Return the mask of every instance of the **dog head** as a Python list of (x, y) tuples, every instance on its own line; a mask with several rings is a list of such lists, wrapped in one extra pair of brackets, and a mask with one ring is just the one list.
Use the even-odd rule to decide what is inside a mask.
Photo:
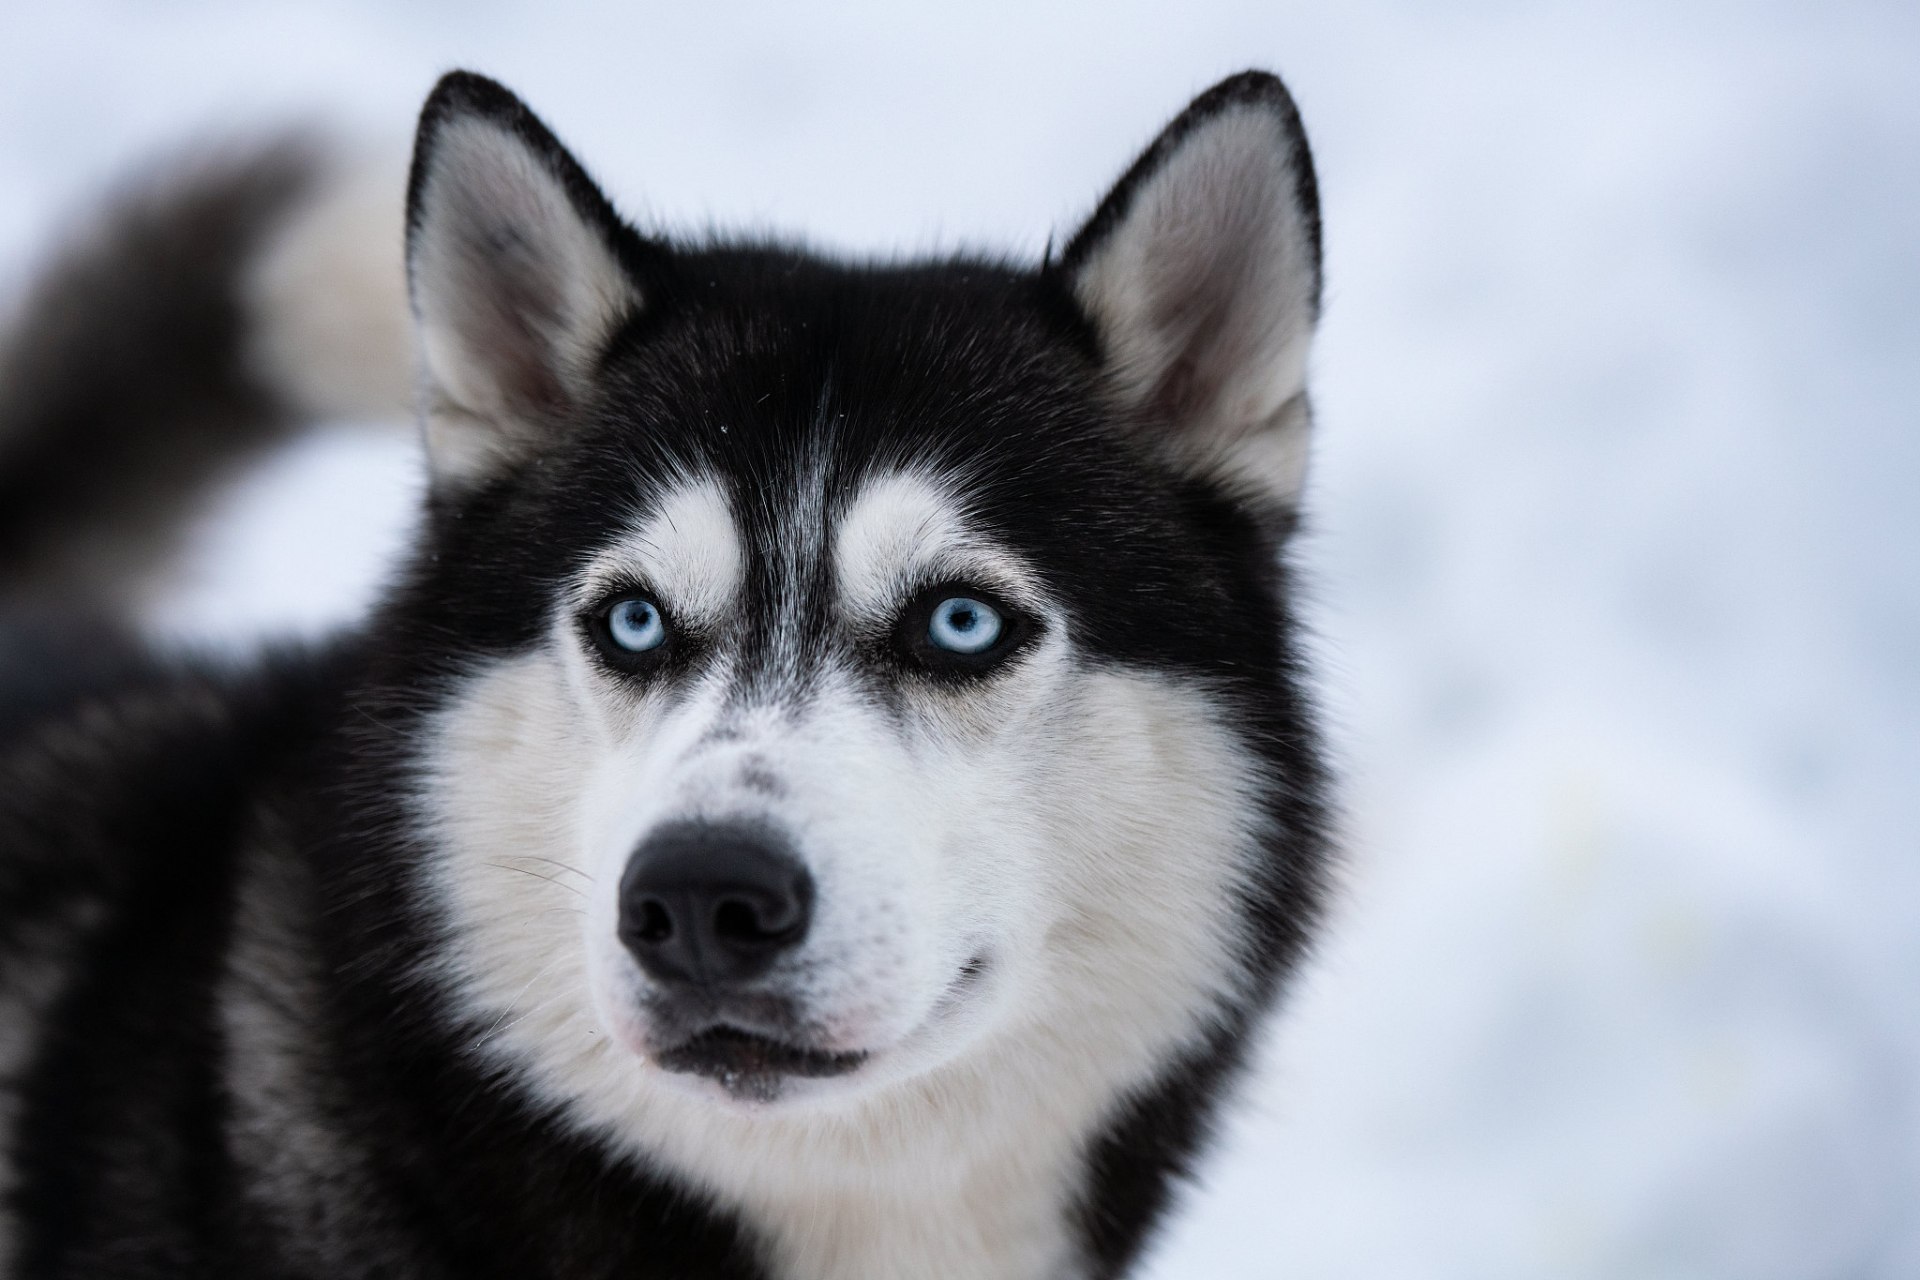
[(613, 1124), (663, 1092), (721, 1111), (859, 1107), (1029, 1052), (1029, 1069), (1129, 1085), (1168, 1051), (1265, 991), (1309, 874), (1288, 864), (1287, 797), (1313, 789), (1298, 743), (1309, 735), (1291, 681), (1279, 545), (1291, 525), (1306, 458), (1305, 359), (1320, 294), (1313, 171), (1290, 99), (1270, 76), (1236, 76), (1194, 102), (1141, 157), (1059, 257), (1034, 270), (981, 260), (857, 267), (762, 243), (679, 245), (632, 229), (543, 125), (499, 85), (457, 72), (435, 90), (421, 121), (409, 199), (409, 276), (421, 343), (431, 489), (422, 547), (389, 612), (431, 661), (433, 744), (416, 768), (424, 895), (444, 930), (437, 956), (485, 1048), (518, 1062), (551, 1094)]

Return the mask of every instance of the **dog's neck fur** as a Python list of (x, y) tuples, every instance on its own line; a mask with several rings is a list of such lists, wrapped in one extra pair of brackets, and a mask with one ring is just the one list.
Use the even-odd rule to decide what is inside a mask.
[[(975, 1277), (1080, 1277), (1086, 1270), (1069, 1218), (1072, 1206), (1065, 1190), (1077, 1182), (1079, 1136), (1055, 1120), (1026, 1129), (1031, 1149), (968, 1150), (945, 1147), (952, 1131), (943, 1125), (919, 1135), (897, 1166), (867, 1170), (857, 1183), (766, 1187), (762, 1198), (746, 1201), (749, 1219), (769, 1240), (783, 1280), (889, 1280), (900, 1275), (953, 1280)], [(990, 1125), (999, 1134), (1023, 1132), (999, 1115)]]

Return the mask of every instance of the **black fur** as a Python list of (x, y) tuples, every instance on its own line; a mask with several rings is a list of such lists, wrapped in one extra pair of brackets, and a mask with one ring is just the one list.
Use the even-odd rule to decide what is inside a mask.
[[(412, 187), (417, 200), (439, 125), (463, 112), (501, 120), (540, 154), (636, 279), (647, 302), (606, 346), (591, 402), (577, 407), (537, 459), (457, 490), (436, 487), (409, 567), (358, 636), (326, 652), (283, 655), (250, 672), (137, 662), (118, 643), (98, 670), (34, 649), (7, 737), (0, 767), (0, 964), (52, 958), (66, 973), (21, 1080), (14, 1197), (22, 1276), (756, 1277), (765, 1274), (749, 1223), (615, 1154), (465, 1050), (481, 1029), (454, 1020), (428, 961), (440, 941), (415, 874), (424, 861), (404, 786), (421, 726), (464, 668), (538, 643), (561, 586), (659, 480), (687, 468), (718, 471), (768, 504), (742, 512), (751, 563), (748, 615), (768, 620), (748, 650), (765, 682), (805, 683), (775, 661), (772, 628), (825, 606), (823, 582), (800, 602), (765, 567), (782, 530), (773, 500), (802, 469), (822, 468), (835, 495), (875, 469), (924, 460), (965, 476), (982, 523), (1028, 555), (1063, 606), (1090, 661), (1182, 673), (1220, 689), (1270, 780), (1267, 877), (1245, 905), (1252, 992), (1208, 1046), (1117, 1107), (1105, 1132), (1089, 1136), (1079, 1226), (1094, 1275), (1123, 1274), (1186, 1172), (1255, 1022), (1302, 951), (1322, 898), (1325, 780), (1310, 709), (1301, 691), (1278, 524), (1252, 515), (1204, 480), (1177, 478), (1109, 404), (1097, 337), (1071, 293), (1071, 270), (1116, 223), (1132, 189), (1197, 118), (1248, 101), (1280, 111), (1297, 143), (1302, 201), (1313, 209), (1313, 182), (1293, 105), (1275, 79), (1248, 72), (1202, 97), (1141, 160), (1056, 263), (1034, 270), (974, 259), (882, 268), (839, 264), (771, 245), (678, 246), (631, 231), (542, 124), (503, 88), (469, 74), (444, 79), (423, 112)], [(314, 1185), (304, 1211), (236, 1154), (215, 995), (242, 896), (265, 886), (322, 992), (313, 1006), (282, 1011), (309, 1047), (314, 1110), (362, 1171), (353, 1186)], [(195, 326), (119, 329), (141, 367), (191, 362), (190, 404), (65, 392), (62, 351), (34, 403), (81, 406), (32, 412), (0, 458), (0, 494), (58, 475), (69, 499), (0, 512), (0, 556), (26, 556), (77, 510), (91, 520), (152, 441), (207, 409), (256, 423), (227, 437), (237, 448), (278, 420), (233, 372), (231, 326), (217, 318)], [(199, 259), (191, 286), (149, 269), (138, 227), (115, 242), (133, 273), (116, 287), (148, 312), (217, 291), (238, 258)], [(277, 201), (292, 178), (267, 176), (258, 194), (203, 201), (217, 210)], [(83, 292), (72, 325), (119, 324), (120, 307)], [(823, 625), (806, 629), (817, 646), (862, 644)], [(902, 675), (871, 660), (875, 697)]]
[(297, 139), (191, 157), (161, 183), (121, 201), (109, 218), (82, 227), (71, 248), (19, 308), (0, 359), (0, 603), (33, 596), (71, 608), (83, 594), (105, 609), (163, 558), (192, 510), (210, 489), (296, 424), (245, 366), (240, 272), (278, 216), (309, 188), (319, 164), (314, 148)]

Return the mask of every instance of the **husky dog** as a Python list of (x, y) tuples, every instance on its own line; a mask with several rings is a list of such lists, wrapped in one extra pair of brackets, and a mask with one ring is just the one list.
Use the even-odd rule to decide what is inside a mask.
[[(760, 241), (681, 242), (634, 229), (521, 101), (479, 75), (449, 74), (424, 105), (408, 189), (404, 240), (411, 340), (381, 303), (382, 245), (339, 212), (338, 176), (318, 152), (291, 144), (196, 168), (108, 217), (22, 304), (0, 388), (0, 1142), (8, 1274), (27, 1277), (1077, 1278), (1122, 1276), (1140, 1253), (1316, 921), (1328, 855), (1325, 772), (1299, 672), (1283, 547), (1296, 522), (1311, 417), (1303, 381), (1321, 286), (1317, 188), (1295, 107), (1278, 79), (1246, 72), (1202, 94), (1147, 149), (1064, 248), (1034, 267), (975, 257), (867, 266)], [(414, 548), (369, 619), (338, 641), (240, 664), (144, 655), (127, 620), (156, 555), (216, 477), (336, 401), (389, 394), (416, 380), (430, 476)]]

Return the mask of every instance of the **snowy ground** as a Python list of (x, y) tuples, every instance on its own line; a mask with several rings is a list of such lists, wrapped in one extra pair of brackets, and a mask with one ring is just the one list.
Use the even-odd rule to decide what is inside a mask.
[[(1299, 97), (1320, 158), (1328, 228), (1329, 311), (1316, 365), (1321, 409), (1310, 544), (1328, 695), (1350, 780), (1351, 879), (1338, 926), (1285, 1018), (1224, 1150), (1150, 1268), (1156, 1280), (1303, 1277), (1894, 1277), (1920, 1274), (1920, 404), (1920, 19), (1911, 5), (1387, 3), (928, 7), (642, 6), (106, 4), (0, 11), (0, 279), (18, 276), (61, 215), (129, 160), (198, 127), (320, 109), (394, 140), (438, 69), (473, 64), (519, 87), (635, 209), (658, 218), (805, 229), (830, 246), (898, 251), (983, 243), (1037, 252), (1193, 90), (1246, 63), (1281, 69)], [(395, 437), (363, 433), (316, 442), (237, 497), (171, 627), (205, 633), (317, 627), (354, 609), (401, 525), (412, 473)]]

